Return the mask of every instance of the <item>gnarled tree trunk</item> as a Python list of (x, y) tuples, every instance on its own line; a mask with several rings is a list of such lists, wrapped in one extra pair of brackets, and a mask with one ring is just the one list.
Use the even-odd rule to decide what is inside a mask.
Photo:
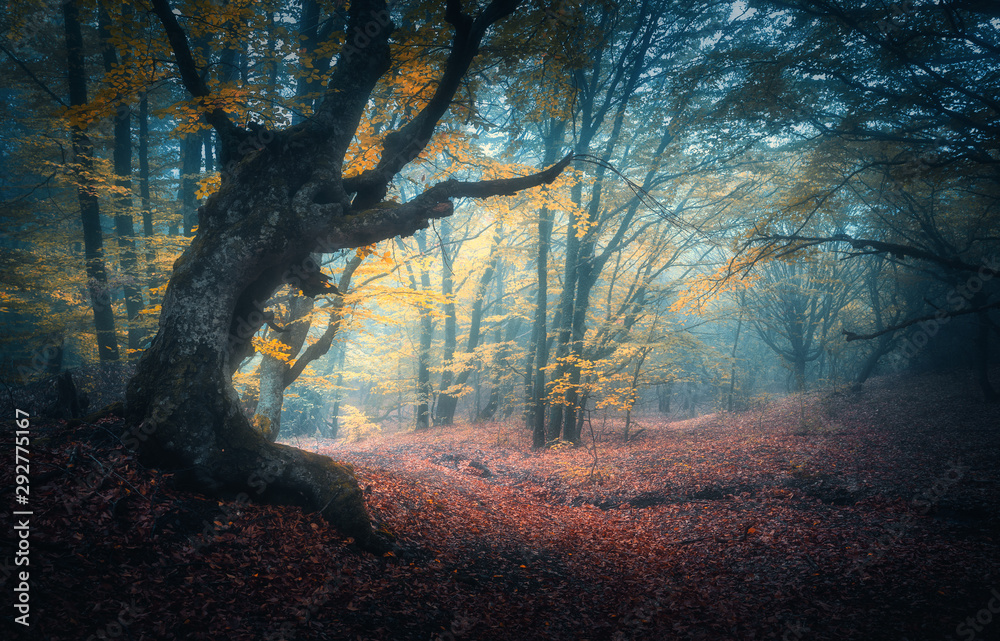
[[(228, 493), (246, 492), (252, 498), (320, 509), (334, 525), (363, 544), (370, 538), (369, 519), (351, 469), (323, 457), (272, 443), (252, 428), (241, 410), (230, 378), (244, 355), (249, 354), (249, 340), (264, 321), (260, 306), (301, 265), (308, 263), (309, 238), (327, 237), (326, 251), (374, 240), (372, 234), (410, 233), (427, 219), (395, 216), (391, 210), (376, 210), (353, 216), (343, 216), (341, 204), (299, 206), (287, 195), (294, 192), (286, 180), (280, 151), (272, 162), (250, 164), (206, 204), (195, 240), (176, 265), (164, 299), (158, 335), (139, 363), (127, 395), (128, 416), (138, 427), (142, 455), (153, 463), (187, 470), (187, 478), (203, 487)], [(303, 162), (290, 153), (287, 162)]]
[(378, 166), (345, 180), (342, 175), (345, 153), (375, 85), (389, 67), (388, 36), (392, 29), (384, 1), (352, 1), (348, 33), (365, 32), (371, 36), (362, 56), (345, 48), (331, 75), (323, 101), (313, 116), (283, 131), (245, 130), (233, 124), (221, 108), (216, 107), (168, 0), (153, 0), (152, 5), (170, 40), (185, 87), (205, 105), (204, 117), (219, 134), (223, 185), (199, 211), (197, 235), (176, 264), (165, 294), (157, 335), (140, 361), (127, 390), (126, 409), (132, 441), (147, 464), (179, 470), (178, 479), (221, 496), (241, 495), (266, 502), (287, 503), (318, 511), (344, 534), (354, 537), (363, 547), (379, 547), (352, 468), (312, 453), (269, 442), (243, 415), (230, 377), (242, 360), (251, 353), (251, 337), (265, 322), (262, 306), (280, 285), (289, 281), (309, 296), (327, 290), (308, 254), (366, 245), (426, 227), (429, 219), (451, 215), (451, 198), (501, 195), (552, 182), (569, 163), (569, 156), (549, 169), (527, 177), (477, 182), (445, 181), (403, 204), (383, 203), (389, 182), (426, 144), (460, 84), (489, 26), (514, 11), (515, 0), (495, 0), (475, 19), (461, 13), (459, 5), (450, 3), (447, 18), (455, 30), (452, 51), (433, 98), (411, 121), (385, 138)]

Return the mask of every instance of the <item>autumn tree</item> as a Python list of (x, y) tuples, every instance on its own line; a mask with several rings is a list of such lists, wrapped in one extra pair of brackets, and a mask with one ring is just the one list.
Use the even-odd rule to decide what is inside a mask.
[[(252, 420), (254, 427), (270, 441), (276, 441), (280, 431), (284, 392), (303, 372), (309, 365), (326, 354), (333, 344), (344, 321), (345, 307), (344, 295), (350, 288), (353, 275), (362, 260), (361, 255), (354, 255), (344, 266), (329, 305), (327, 324), (320, 335), (307, 344), (307, 339), (313, 324), (314, 298), (292, 291), (286, 292), (283, 316), (270, 315), (271, 321), (267, 322), (269, 333), (264, 335), (257, 351), (264, 351), (258, 371), (258, 397)], [(276, 307), (272, 298), (267, 307)]]
[[(685, 155), (706, 122), (699, 119), (706, 97), (690, 92), (690, 85), (678, 81), (700, 65), (704, 38), (727, 28), (727, 13), (715, 3), (696, 3), (687, 7), (668, 2), (648, 2), (626, 7), (599, 6), (580, 11), (578, 19), (588, 22), (609, 40), (607, 46), (591, 48), (571, 72), (571, 86), (577, 98), (564, 130), (571, 132), (577, 155), (576, 169), (588, 172), (588, 180), (575, 185), (571, 194), (574, 210), (566, 213), (565, 238), (560, 291), (554, 315), (555, 345), (552, 361), (538, 357), (537, 330), (535, 368), (553, 365), (545, 385), (548, 411), (545, 439), (579, 441), (582, 378), (592, 297), (602, 281), (604, 269), (644, 233), (655, 233), (657, 223), (677, 226), (679, 219), (656, 199), (664, 193), (674, 206), (684, 199), (669, 191), (680, 186), (679, 178), (712, 169), (726, 161), (727, 153), (703, 144), (702, 155), (696, 160)], [(537, 390), (544, 373), (538, 368), (529, 406), (538, 407)], [(584, 159), (585, 150), (593, 148), (592, 155)]]
[[(757, 220), (745, 247), (761, 256), (785, 255), (820, 245), (849, 248), (850, 255), (861, 257), (877, 254), (906, 268), (900, 272), (936, 280), (941, 284), (922, 310), (911, 309), (907, 315), (876, 329), (848, 329), (847, 340), (874, 339), (925, 323), (941, 323), (958, 316), (973, 315), (976, 326), (969, 339), (975, 346), (979, 383), (986, 399), (997, 396), (988, 376), (993, 320), (991, 314), (1000, 304), (995, 286), (981, 276), (996, 273), (988, 258), (995, 252), (998, 218), (997, 148), (1000, 106), (997, 101), (997, 57), (1000, 51), (995, 12), (988, 4), (971, 2), (864, 5), (834, 0), (794, 0), (751, 3), (749, 23), (785, 26), (747, 37), (731, 51), (732, 77), (740, 86), (741, 103), (727, 100), (722, 108), (734, 119), (760, 129), (764, 114), (769, 132), (811, 146), (825, 163), (826, 171), (805, 173), (795, 189), (798, 195), (776, 211), (776, 217), (792, 226), (779, 229)], [(982, 281), (975, 292), (949, 299), (969, 278)]]
[[(77, 189), (84, 235), (88, 281), (97, 334), (98, 351), (102, 361), (116, 361), (119, 357), (118, 344), (104, 255), (103, 233), (100, 224), (100, 206), (93, 179), (93, 163), (94, 147), (82, 124), (73, 125), (73, 151), (79, 176)], [(87, 77), (79, 13), (75, 1), (63, 4), (66, 45), (67, 74), (71, 107), (81, 107), (87, 104)]]
[[(173, 7), (167, 0), (154, 0), (151, 5), (171, 46), (179, 78), (219, 140), (222, 183), (199, 211), (198, 233), (175, 267), (164, 297), (158, 334), (140, 361), (127, 395), (127, 418), (142, 437), (141, 453), (147, 462), (183, 469), (186, 478), (216, 492), (253, 492), (263, 501), (290, 502), (321, 511), (333, 524), (365, 545), (375, 544), (360, 491), (351, 469), (320, 456), (268, 442), (242, 414), (230, 378), (251, 347), (251, 337), (264, 322), (261, 306), (284, 281), (310, 295), (324, 290), (307, 267), (309, 254), (365, 245), (395, 236), (409, 234), (452, 212), (451, 198), (509, 194), (552, 181), (570, 161), (569, 157), (548, 169), (526, 177), (477, 182), (443, 181), (404, 203), (385, 202), (391, 180), (424, 149), (447, 110), (492, 26), (515, 12), (518, 2), (499, 0), (484, 6), (475, 17), (464, 12), (459, 2), (448, 2), (443, 19), (452, 31), (451, 49), (436, 75), (435, 89), (406, 123), (381, 137), (375, 166), (357, 171), (346, 162), (348, 149), (369, 106), (370, 96), (392, 65), (395, 28), (385, 2), (352, 2), (345, 37), (316, 110), (298, 124), (266, 131), (238, 125), (218, 103), (194, 57), (183, 23), (186, 9)], [(251, 488), (251, 477), (264, 470), (267, 486)]]
[(806, 366), (822, 357), (830, 341), (838, 338), (836, 330), (840, 313), (857, 295), (858, 266), (840, 264), (835, 257), (820, 255), (797, 261), (770, 261), (760, 268), (761, 276), (747, 292), (755, 313), (750, 322), (758, 337), (789, 365), (795, 391), (804, 391), (807, 383)]

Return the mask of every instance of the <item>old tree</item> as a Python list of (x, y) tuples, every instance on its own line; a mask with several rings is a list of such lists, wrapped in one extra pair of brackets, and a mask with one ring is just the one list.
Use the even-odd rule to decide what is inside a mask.
[(126, 416), (138, 439), (141, 458), (149, 464), (180, 470), (179, 478), (222, 496), (248, 495), (255, 500), (293, 504), (321, 512), (328, 521), (363, 546), (378, 547), (353, 470), (327, 458), (268, 441), (242, 414), (231, 376), (251, 350), (251, 337), (267, 320), (261, 306), (282, 284), (291, 282), (309, 295), (327, 289), (309, 254), (366, 245), (395, 236), (405, 236), (452, 212), (451, 198), (505, 195), (551, 182), (568, 165), (569, 158), (527, 177), (475, 182), (443, 181), (401, 204), (385, 200), (393, 178), (424, 149), (460, 87), (488, 31), (517, 10), (517, 0), (495, 0), (469, 16), (457, 0), (448, 1), (444, 16), (452, 31), (449, 52), (438, 73), (432, 96), (412, 118), (382, 138), (376, 166), (351, 174), (344, 157), (372, 100), (373, 91), (391, 67), (392, 23), (384, 0), (351, 1), (346, 17), (347, 41), (330, 69), (314, 112), (296, 124), (276, 131), (239, 127), (214, 98), (176, 11), (167, 0), (154, 0), (151, 6), (168, 39), (180, 79), (220, 140), (221, 186), (199, 211), (197, 236), (176, 263), (164, 297), (158, 331), (127, 389)]

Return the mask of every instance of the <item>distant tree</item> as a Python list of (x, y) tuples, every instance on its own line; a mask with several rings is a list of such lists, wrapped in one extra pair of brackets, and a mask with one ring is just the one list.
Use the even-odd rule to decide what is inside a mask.
[(838, 325), (840, 312), (855, 298), (857, 291), (856, 281), (858, 269), (840, 264), (832, 256), (816, 256), (811, 259), (792, 262), (772, 261), (761, 267), (761, 276), (746, 293), (757, 315), (750, 319), (750, 323), (758, 337), (790, 366), (795, 390), (804, 391), (807, 383), (806, 369), (808, 364), (820, 358), (824, 353), (829, 342), (837, 338), (834, 328)]
[[(345, 305), (343, 296), (349, 289), (353, 275), (362, 260), (361, 255), (355, 255), (345, 265), (337, 285), (337, 292), (333, 294), (326, 329), (307, 346), (306, 341), (313, 322), (314, 298), (289, 291), (285, 306), (286, 314), (281, 317), (276, 317), (269, 323), (271, 334), (262, 338), (267, 346), (259, 367), (258, 397), (252, 420), (254, 427), (272, 442), (277, 439), (280, 431), (284, 392), (303, 372), (305, 368), (328, 352), (336, 339), (344, 321)], [(273, 301), (269, 301), (269, 307), (273, 305)]]
[[(118, 361), (119, 353), (113, 308), (111, 304), (112, 295), (108, 280), (104, 252), (103, 233), (100, 222), (100, 205), (96, 186), (93, 178), (94, 146), (82, 123), (73, 124), (72, 143), (78, 183), (77, 189), (83, 229), (85, 257), (89, 290), (97, 335), (98, 354), (101, 361)], [(87, 87), (88, 77), (85, 67), (85, 53), (78, 6), (76, 2), (67, 2), (63, 4), (66, 51), (67, 75), (69, 87), (69, 107), (82, 107), (88, 103)]]
[(874, 331), (847, 330), (847, 340), (876, 339), (919, 324), (973, 314), (977, 325), (973, 340), (980, 386), (986, 398), (997, 397), (988, 375), (990, 336), (997, 325), (991, 313), (1000, 306), (1000, 291), (989, 277), (970, 296), (948, 299), (965, 281), (996, 273), (988, 258), (1000, 248), (1000, 162), (1000, 74), (1000, 32), (996, 29), (997, 11), (991, 3), (959, 2), (856, 3), (838, 0), (751, 1), (745, 36), (728, 48), (730, 77), (740, 88), (718, 107), (744, 131), (766, 131), (813, 157), (811, 168), (771, 215), (755, 221), (740, 260), (745, 265), (821, 245), (836, 247), (853, 256), (879, 255), (900, 265), (904, 272), (940, 282), (922, 314), (918, 308), (891, 322), (877, 319)]

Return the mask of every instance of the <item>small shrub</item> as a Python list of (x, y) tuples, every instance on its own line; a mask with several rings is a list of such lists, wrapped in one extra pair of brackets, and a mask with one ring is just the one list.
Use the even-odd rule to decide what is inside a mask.
[(358, 442), (374, 436), (378, 436), (382, 434), (382, 429), (380, 425), (370, 421), (366, 414), (361, 410), (349, 405), (344, 405), (342, 409), (344, 414), (340, 417), (340, 434), (342, 434), (347, 442)]

